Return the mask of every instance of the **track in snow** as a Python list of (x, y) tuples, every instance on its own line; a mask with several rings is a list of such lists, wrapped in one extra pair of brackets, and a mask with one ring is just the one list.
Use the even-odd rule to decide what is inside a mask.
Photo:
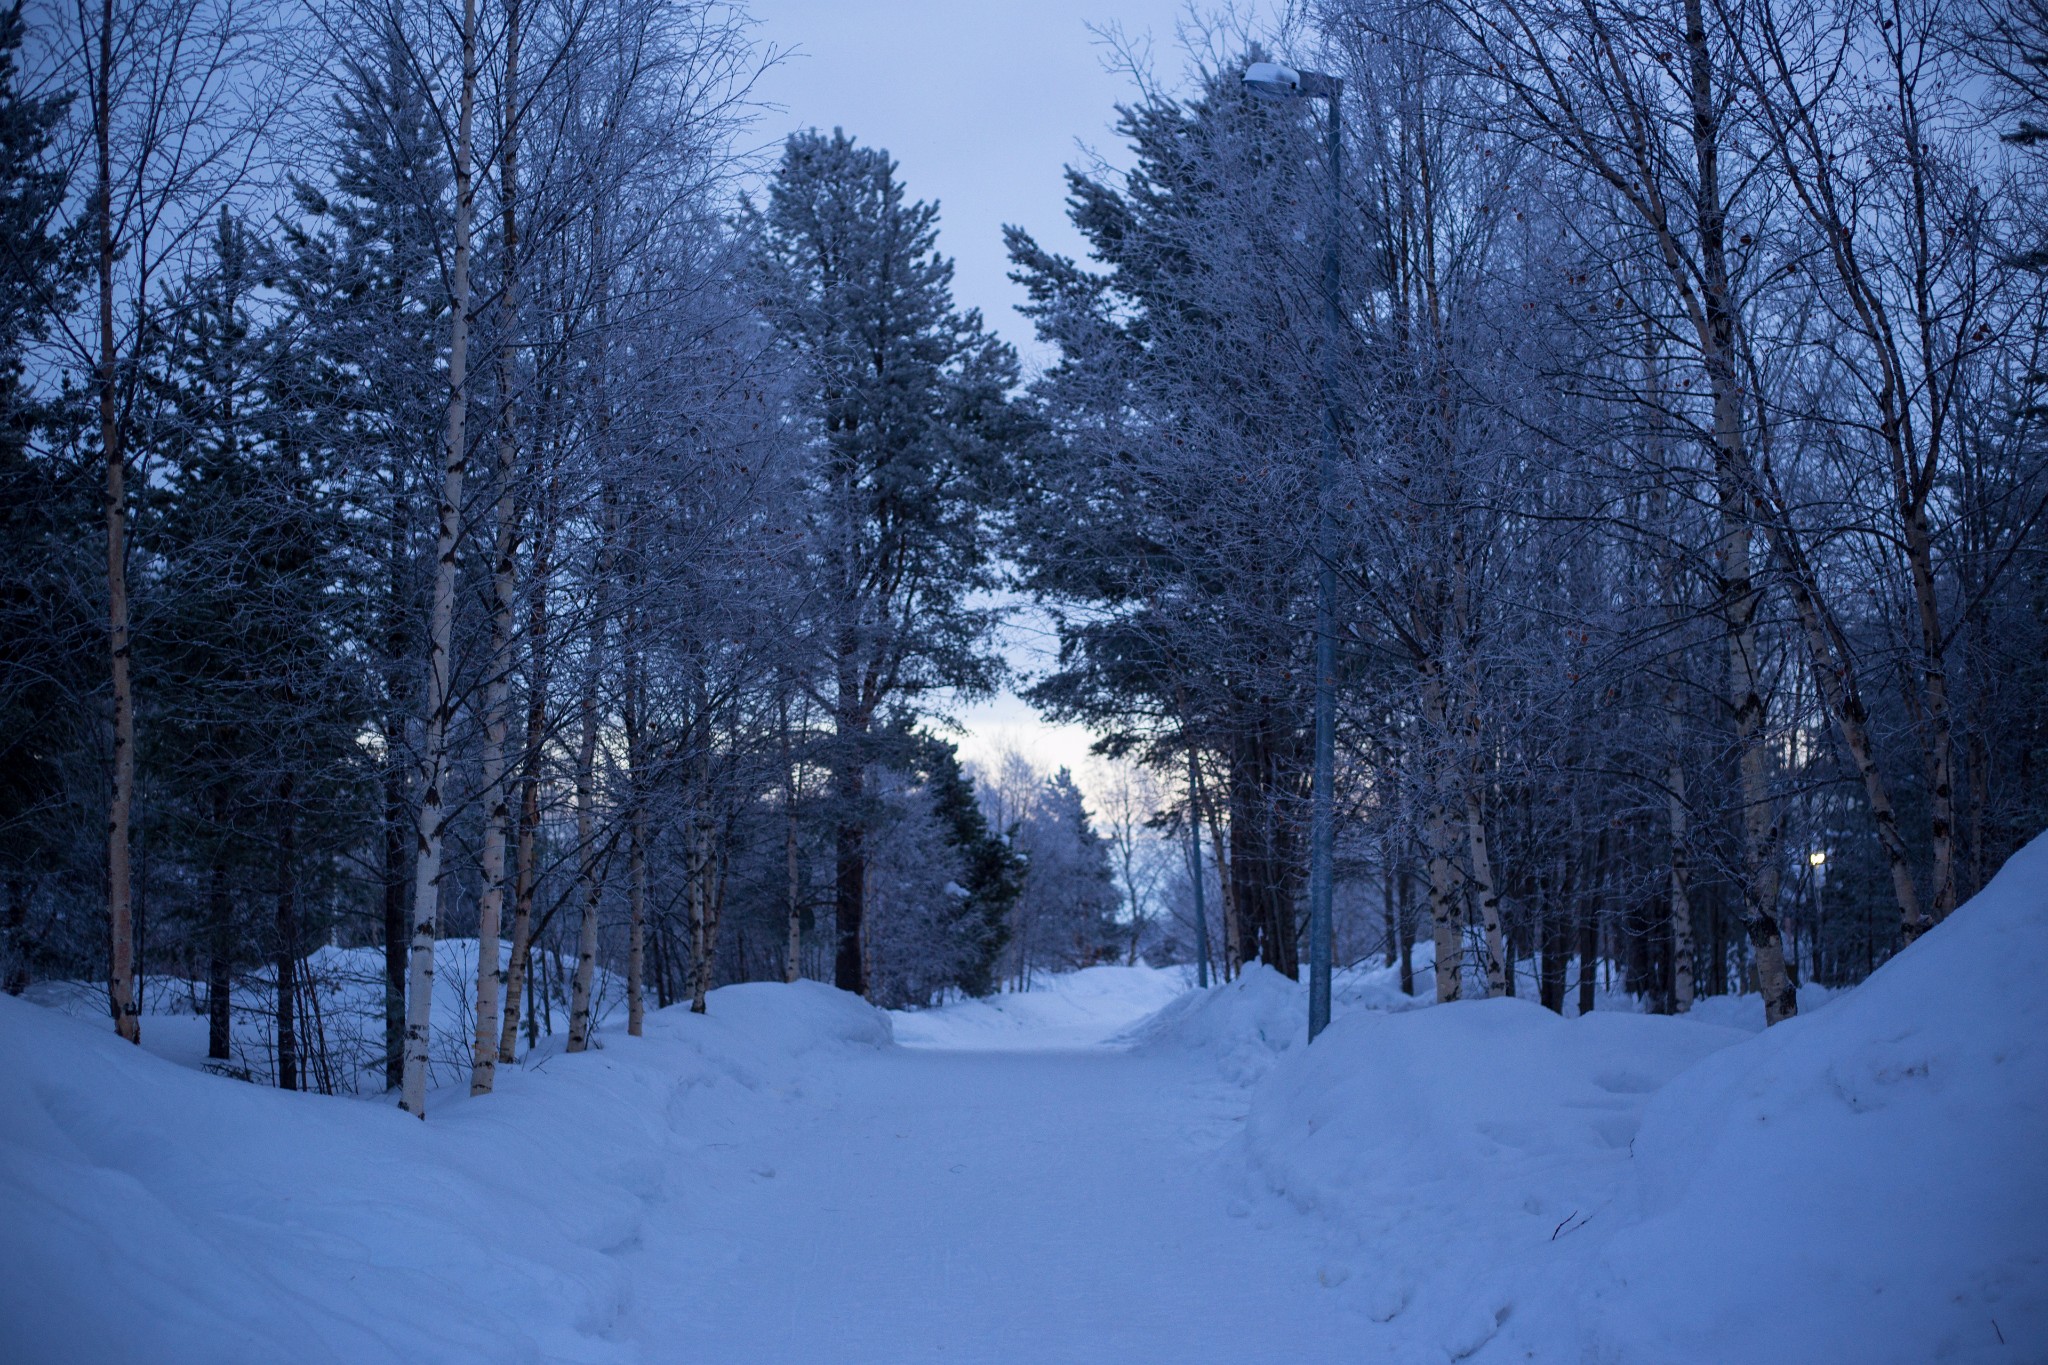
[(1195, 1059), (1127, 1053), (1113, 1048), (993, 1052), (922, 1047), (855, 1056), (759, 1130), (709, 1135), (653, 1200), (639, 1245), (625, 1254), (634, 1276), (633, 1302), (618, 1334), (639, 1344), (646, 1359), (724, 1362), (1172, 1362), (1281, 1360), (1309, 1350), (1322, 1359), (1357, 1360), (1368, 1321), (1322, 1286), (1330, 1263), (1310, 1223), (1269, 1197), (1244, 1192), (1241, 1162), (1219, 1157), (1240, 1127), (1247, 1092), (1218, 1082)]

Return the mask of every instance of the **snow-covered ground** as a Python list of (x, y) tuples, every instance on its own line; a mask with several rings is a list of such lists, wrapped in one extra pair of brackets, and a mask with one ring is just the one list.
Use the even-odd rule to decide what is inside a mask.
[(1158, 968), (1140, 965), (1096, 967), (1069, 973), (1040, 975), (1026, 991), (1008, 990), (984, 1000), (969, 999), (934, 1009), (893, 1013), (896, 1040), (906, 1046), (979, 1050), (1041, 1050), (1080, 1047), (1106, 1042), (1186, 993), (1193, 980), (1184, 968)]
[(1610, 1365), (2048, 1361), (2048, 841), (2018, 856), (1991, 888), (1867, 983), (1763, 1035), (1739, 1001), (1711, 1021), (1608, 1012), (1562, 1020), (1521, 999), (1416, 1008), (1375, 968), (1340, 981), (1338, 1020), (1313, 1049), (1301, 1045), (1301, 988), (1265, 971), (1195, 994), (1176, 972), (1099, 968), (991, 1000), (891, 1016), (821, 986), (744, 985), (713, 993), (708, 1017), (673, 1009), (579, 1057), (548, 1041), (481, 1101), (444, 1086), (423, 1125), (380, 1103), (287, 1093), (206, 1074), (116, 1042), (100, 1020), (0, 998), (0, 1362), (855, 1362), (1556, 1361)]

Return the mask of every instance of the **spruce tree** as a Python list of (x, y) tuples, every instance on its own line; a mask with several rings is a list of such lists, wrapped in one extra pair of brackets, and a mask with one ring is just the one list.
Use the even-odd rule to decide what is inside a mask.
[[(156, 680), (144, 768), (190, 867), (209, 978), (209, 1054), (224, 1061), (230, 1054), (229, 988), (235, 968), (260, 956), (274, 966), (279, 1084), (297, 1086), (294, 982), (309, 909), (301, 864), (323, 825), (354, 806), (363, 692), (350, 613), (334, 610), (333, 590), (350, 579), (342, 560), (344, 522), (333, 494), (335, 470), (309, 461), (304, 399), (296, 393), (297, 364), (284, 329), (263, 329), (255, 312), (263, 248), (229, 212), (221, 212), (207, 263), (174, 294), (155, 392), (153, 443), (168, 459), (167, 487), (149, 537), (161, 584), (149, 605), (148, 664)], [(267, 923), (246, 910), (259, 902), (275, 907)]]
[(986, 996), (998, 989), (998, 961), (1010, 938), (1009, 916), (1024, 886), (1025, 861), (1012, 847), (1006, 832), (992, 831), (975, 795), (973, 780), (962, 771), (954, 745), (928, 737), (923, 741), (920, 766), (934, 811), (964, 866), (963, 889), (951, 933), (960, 952), (953, 985), (970, 996)]
[(425, 593), (437, 444), (447, 398), (441, 370), (447, 294), (437, 247), (448, 236), (450, 179), (426, 96), (395, 35), (389, 37), (382, 63), (362, 62), (355, 86), (337, 103), (331, 187), (300, 180), (295, 185), (296, 214), (285, 226), (277, 271), (298, 322), (294, 387), (307, 430), (317, 436), (348, 503), (354, 564), (369, 577), (360, 606), (377, 681), (376, 711), (382, 758), (381, 911), (385, 952), (386, 1083), (399, 1085), (402, 1062), (413, 837), (411, 727), (418, 708)]
[(0, 975), (9, 994), (26, 987), (33, 947), (28, 940), (29, 907), (38, 885), (63, 859), (56, 830), (69, 821), (64, 754), (85, 739), (79, 728), (81, 695), (89, 689), (97, 641), (89, 605), (65, 587), (89, 575), (89, 530), (97, 508), (93, 488), (79, 483), (76, 470), (31, 448), (50, 414), (24, 381), (25, 354), (43, 339), (51, 316), (67, 304), (84, 268), (78, 238), (53, 228), (70, 179), (51, 146), (70, 99), (66, 94), (34, 95), (20, 91), (18, 56), (26, 31), (20, 2), (0, 12), (0, 243), (0, 454), (0, 883), (4, 883), (4, 939), (0, 939)]
[[(1216, 73), (1186, 102), (1157, 97), (1121, 111), (1133, 167), (1119, 178), (1068, 170), (1068, 218), (1089, 244), (1092, 266), (1049, 252), (1019, 227), (1005, 230), (1009, 253), (1040, 334), (1062, 357), (1033, 390), (1060, 442), (1034, 449), (1012, 527), (1024, 586), (1060, 611), (1060, 663), (1027, 694), (1054, 719), (1085, 723), (1104, 735), (1107, 749), (1171, 770), (1191, 745), (1221, 758), (1231, 906), (1245, 952), (1292, 976), (1296, 969), (1295, 901), (1306, 871), (1303, 810), (1309, 757), (1313, 579), (1308, 550), (1322, 427), (1319, 338), (1322, 177), (1320, 154), (1298, 107), (1256, 101), (1232, 74)], [(1361, 278), (1366, 263), (1351, 262), (1345, 277)]]

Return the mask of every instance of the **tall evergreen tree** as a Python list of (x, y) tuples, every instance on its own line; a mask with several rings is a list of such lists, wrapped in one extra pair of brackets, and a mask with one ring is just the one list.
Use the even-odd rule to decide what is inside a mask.
[(297, 316), (298, 404), (338, 472), (349, 509), (354, 566), (364, 577), (369, 655), (376, 662), (382, 787), (381, 913), (385, 963), (385, 1075), (394, 1088), (401, 1076), (413, 848), (412, 763), (435, 461), (446, 394), (440, 378), (447, 295), (437, 251), (449, 232), (449, 174), (425, 95), (396, 35), (387, 35), (382, 60), (357, 63), (353, 88), (338, 102), (331, 187), (306, 178), (295, 183), (296, 216), (285, 228), (278, 273)]
[(1320, 343), (1321, 166), (1315, 140), (1296, 107), (1260, 104), (1228, 73), (1211, 75), (1189, 101), (1155, 98), (1121, 111), (1134, 166), (1120, 178), (1068, 170), (1068, 217), (1090, 246), (1094, 269), (1048, 251), (1018, 227), (1005, 231), (1015, 275), (1031, 294), (1027, 312), (1062, 359), (1033, 389), (1059, 439), (1032, 460), (1015, 524), (1024, 585), (1060, 613), (1061, 663), (1029, 693), (1052, 717), (1090, 724), (1115, 754), (1133, 752), (1163, 768), (1190, 745), (1219, 755), (1225, 779), (1231, 905), (1242, 933), (1244, 955), (1296, 972), (1296, 900), (1306, 872), (1302, 831), (1309, 759), (1310, 535), (1321, 434)]
[(988, 644), (995, 613), (975, 603), (975, 594), (997, 583), (987, 535), (993, 497), (1017, 426), (1006, 397), (1018, 374), (1012, 350), (984, 330), (979, 313), (955, 309), (951, 294), (952, 263), (936, 251), (937, 206), (908, 200), (891, 158), (836, 131), (828, 137), (813, 130), (790, 138), (764, 206), (751, 216), (759, 242), (755, 263), (766, 312), (797, 369), (798, 420), (813, 434), (815, 452), (807, 515), (818, 609), (810, 628), (813, 692), (832, 718), (834, 795), (838, 808), (834, 905), (837, 919), (836, 984), (865, 992), (861, 930), (865, 893), (866, 768), (887, 755), (875, 722), (887, 711), (914, 711), (939, 688), (970, 695), (991, 688), (1001, 669)]
[[(333, 594), (353, 581), (341, 561), (345, 530), (332, 467), (319, 467), (287, 335), (262, 328), (254, 305), (265, 251), (241, 222), (223, 210), (206, 266), (187, 279), (167, 310), (169, 332), (155, 389), (153, 444), (168, 458), (167, 489), (149, 537), (162, 584), (148, 605), (146, 663), (157, 680), (143, 767), (188, 858), (209, 973), (209, 1055), (230, 1056), (229, 990), (235, 968), (260, 955), (274, 967), (279, 1084), (298, 1086), (295, 976), (309, 915), (301, 874), (304, 851), (339, 814), (353, 812), (363, 715), (355, 613), (337, 609)], [(275, 907), (266, 924), (245, 908), (257, 902)]]
[(997, 970), (1000, 957), (1010, 938), (1010, 914), (1024, 886), (1025, 863), (1004, 832), (991, 829), (975, 795), (973, 780), (962, 771), (954, 745), (932, 737), (923, 743), (920, 764), (935, 814), (965, 869), (952, 934), (960, 949), (954, 984), (967, 995), (986, 996), (998, 988)]
[(70, 97), (22, 93), (18, 57), (26, 30), (20, 0), (0, 13), (0, 243), (0, 415), (0, 881), (4, 899), (0, 965), (7, 991), (18, 994), (28, 980), (28, 911), (38, 883), (59, 861), (57, 829), (67, 820), (62, 754), (90, 674), (93, 623), (79, 598), (63, 586), (82, 577), (76, 560), (93, 508), (92, 495), (61, 461), (34, 456), (31, 439), (48, 414), (24, 380), (25, 353), (43, 338), (52, 314), (66, 305), (83, 271), (79, 239), (54, 227), (70, 178), (51, 150)]

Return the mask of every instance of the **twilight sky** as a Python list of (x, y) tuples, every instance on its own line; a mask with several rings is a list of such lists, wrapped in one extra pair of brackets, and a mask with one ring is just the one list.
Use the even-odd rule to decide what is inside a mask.
[[(1007, 278), (1000, 231), (1005, 222), (1023, 225), (1050, 248), (1079, 256), (1082, 245), (1065, 221), (1062, 166), (1083, 159), (1078, 142), (1115, 156), (1113, 104), (1133, 94), (1125, 77), (1104, 70), (1104, 54), (1086, 26), (1115, 20), (1133, 37), (1153, 36), (1161, 73), (1180, 70), (1172, 35), (1185, 0), (750, 0), (763, 39), (796, 52), (765, 77), (758, 95), (785, 111), (764, 116), (759, 129), (770, 140), (797, 129), (842, 127), (859, 141), (889, 150), (912, 197), (940, 201), (940, 248), (956, 261), (955, 298), (982, 310), (991, 327), (1020, 348), (1029, 366), (1036, 352), (1027, 322), (1011, 310), (1024, 296)], [(1043, 766), (1070, 765), (1086, 785), (1088, 735), (1077, 728), (1048, 726), (1014, 695), (958, 712), (969, 733), (960, 738), (963, 757), (979, 759), (1012, 745)], [(1012, 662), (1030, 668), (1044, 634), (1021, 620), (1009, 643)]]

